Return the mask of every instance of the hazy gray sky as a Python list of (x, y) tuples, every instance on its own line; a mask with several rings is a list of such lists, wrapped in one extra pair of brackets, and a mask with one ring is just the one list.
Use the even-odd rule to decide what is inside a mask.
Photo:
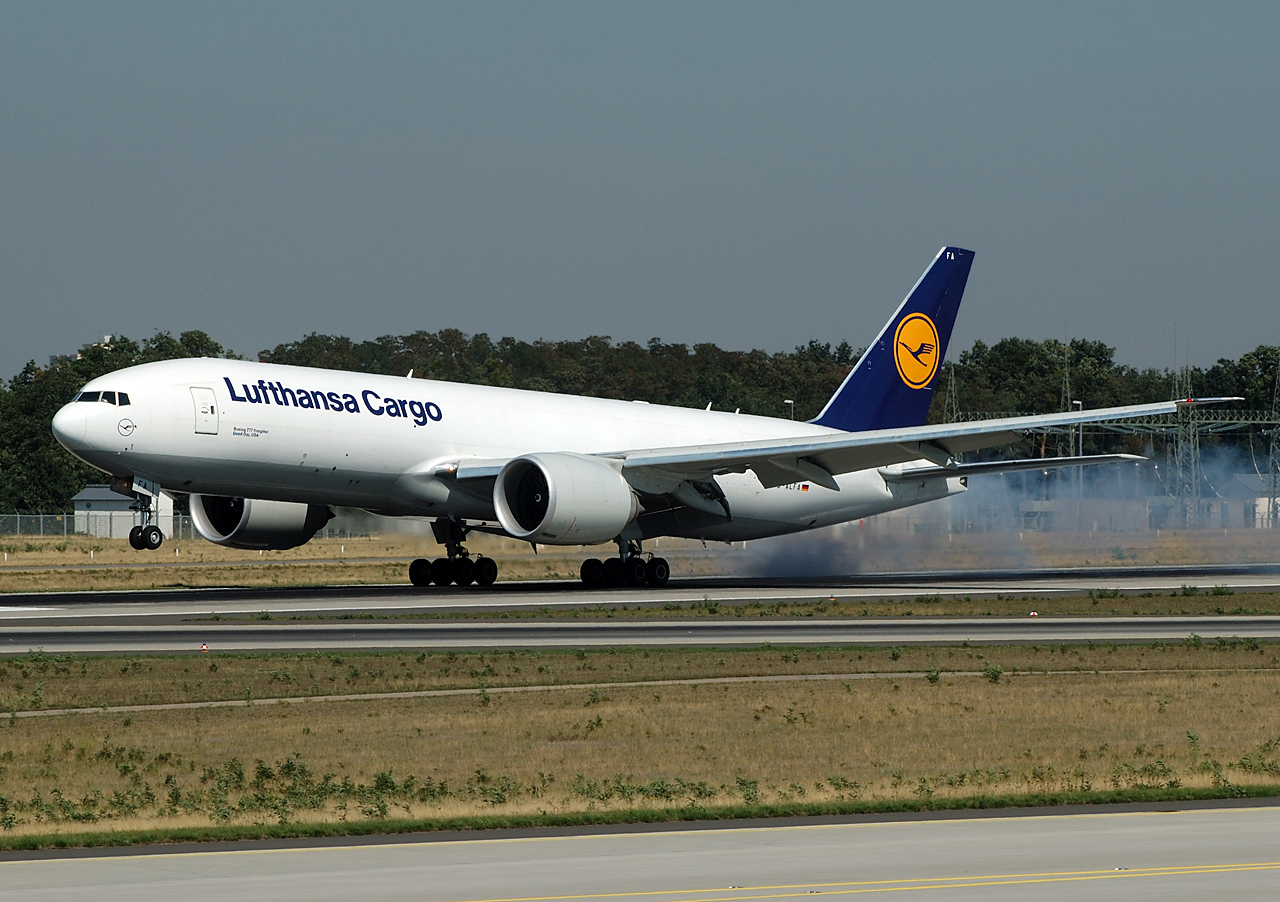
[(1280, 4), (732, 4), (2, 3), (0, 12), (0, 375), (107, 334), (199, 328), (246, 354), (317, 331), (363, 338), (446, 326), (530, 339), (600, 335), (782, 350), (814, 338), (865, 345), (942, 244), (961, 244), (978, 252), (952, 348), (1006, 336), (1098, 338), (1115, 345), (1123, 363), (1168, 366), (1176, 321), (1181, 356), (1200, 364), (1280, 340), (1275, 274), (1280, 173)]

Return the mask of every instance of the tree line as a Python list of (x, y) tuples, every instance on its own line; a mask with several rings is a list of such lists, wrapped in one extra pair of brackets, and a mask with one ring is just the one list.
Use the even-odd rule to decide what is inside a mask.
[[(789, 352), (733, 351), (706, 344), (613, 342), (608, 335), (561, 341), (524, 341), (444, 329), (357, 342), (345, 337), (314, 334), (258, 353), (264, 362), (403, 376), (412, 370), (416, 377), (665, 404), (782, 417), (793, 415), (800, 420), (814, 417), (862, 353), (843, 341), (835, 345), (814, 340)], [(101, 481), (102, 475), (72, 458), (53, 439), (49, 425), (54, 413), (88, 380), (114, 370), (156, 360), (189, 357), (237, 357), (204, 332), (192, 330), (175, 337), (164, 331), (140, 342), (121, 336), (40, 368), (32, 361), (0, 388), (0, 510), (68, 511), (71, 497), (88, 483)], [(1168, 400), (1172, 395), (1175, 375), (1169, 370), (1134, 368), (1114, 362), (1114, 349), (1101, 341), (1004, 339), (989, 346), (979, 341), (945, 366), (934, 381), (930, 422), (947, 420), (949, 386), (960, 412), (1039, 413), (1061, 410), (1070, 399), (1095, 407)], [(1189, 369), (1191, 389), (1200, 396), (1239, 395), (1244, 409), (1271, 409), (1275, 397), (1280, 346), (1261, 346), (1235, 360), (1222, 359), (1210, 367)], [(1085, 451), (1121, 450), (1136, 443), (1119, 436), (1096, 434), (1086, 440)]]

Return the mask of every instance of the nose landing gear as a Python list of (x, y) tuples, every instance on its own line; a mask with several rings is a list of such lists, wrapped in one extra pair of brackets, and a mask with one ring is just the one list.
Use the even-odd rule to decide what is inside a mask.
[(580, 572), (581, 580), (585, 587), (591, 589), (647, 586), (659, 589), (666, 585), (670, 576), (670, 567), (665, 559), (643, 552), (639, 541), (619, 541), (619, 555), (602, 561), (594, 558), (583, 561)]
[(137, 477), (131, 478), (114, 478), (112, 482), (112, 490), (118, 493), (134, 496), (136, 504), (131, 507), (140, 513), (142, 523), (131, 529), (128, 538), (131, 547), (137, 550), (158, 550), (164, 542), (164, 536), (159, 527), (151, 523), (154, 513), (151, 500), (160, 493), (159, 484)]
[[(161, 547), (165, 538), (159, 528), (152, 524), (135, 526), (130, 530), (129, 537), (130, 546), (136, 550), (155, 550)], [(144, 511), (144, 518), (148, 513)]]
[(431, 561), (416, 558), (409, 566), (409, 579), (414, 586), (424, 588), (433, 584), (442, 587), (454, 584), (463, 587), (475, 584), (482, 587), (491, 586), (497, 580), (498, 566), (493, 559), (477, 555), (474, 559), (462, 544), (469, 530), (464, 522), (441, 518), (432, 522), (432, 529), (437, 542), (444, 545), (448, 556)]

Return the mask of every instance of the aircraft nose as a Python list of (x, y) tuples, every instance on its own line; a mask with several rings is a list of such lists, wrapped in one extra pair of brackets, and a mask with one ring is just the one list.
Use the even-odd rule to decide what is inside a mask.
[(69, 450), (86, 450), (85, 440), (87, 426), (87, 417), (82, 405), (72, 403), (64, 406), (54, 415), (52, 422), (52, 430), (55, 437), (61, 444)]

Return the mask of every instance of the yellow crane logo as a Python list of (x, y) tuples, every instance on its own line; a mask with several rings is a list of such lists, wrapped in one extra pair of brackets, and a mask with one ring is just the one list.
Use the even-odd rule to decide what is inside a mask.
[(912, 313), (901, 320), (894, 334), (894, 357), (898, 372), (905, 384), (914, 389), (920, 389), (926, 387), (938, 369), (939, 361), (939, 342), (937, 330), (930, 318), (922, 313)]

